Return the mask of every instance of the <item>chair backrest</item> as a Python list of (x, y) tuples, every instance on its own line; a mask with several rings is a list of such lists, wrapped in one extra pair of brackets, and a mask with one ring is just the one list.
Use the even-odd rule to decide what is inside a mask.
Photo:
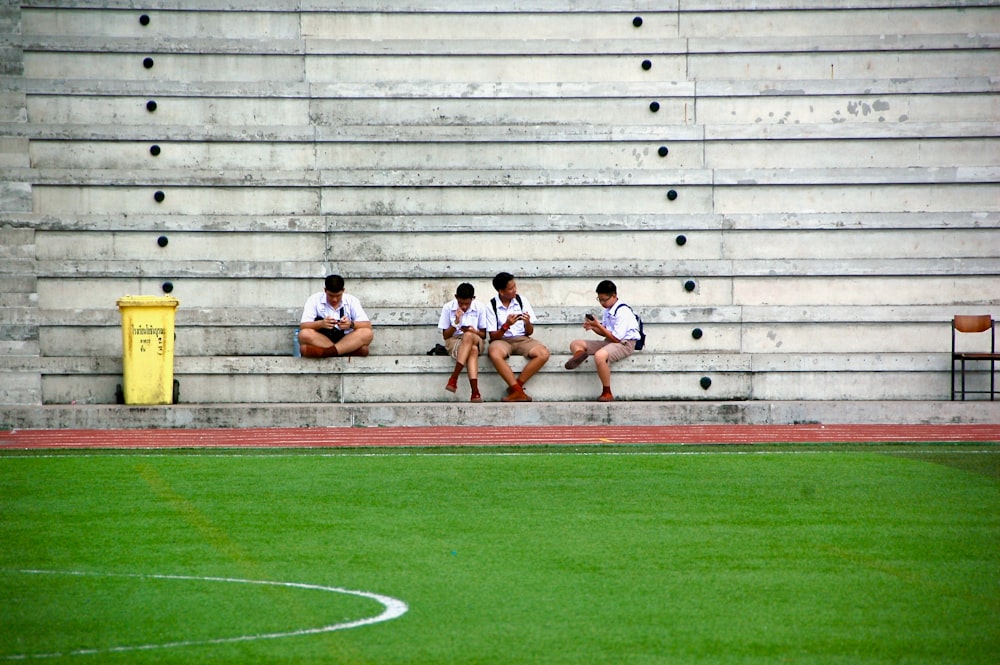
[(983, 332), (990, 329), (993, 325), (993, 320), (991, 315), (957, 315), (954, 317), (953, 324), (954, 329), (963, 333), (974, 333)]
[(987, 313), (986, 315), (956, 315), (953, 320), (952, 329), (952, 353), (955, 354), (956, 350), (956, 333), (981, 333), (987, 331), (991, 331), (991, 336), (990, 353), (996, 353), (995, 342), (995, 331), (993, 317)]

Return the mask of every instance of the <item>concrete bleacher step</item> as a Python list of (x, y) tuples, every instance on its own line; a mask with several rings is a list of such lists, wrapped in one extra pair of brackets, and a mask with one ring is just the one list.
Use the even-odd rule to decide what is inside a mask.
[[(678, 400), (886, 399), (936, 400), (948, 397), (950, 380), (947, 343), (951, 306), (875, 307), (874, 306), (660, 307), (643, 311), (649, 347), (614, 367), (614, 388), (623, 400)], [(377, 327), (371, 358), (312, 360), (291, 357), (293, 330), (299, 309), (257, 307), (251, 326), (244, 325), (239, 308), (186, 304), (184, 294), (177, 315), (177, 356), (174, 362), (183, 402), (446, 402), (466, 399), (465, 391), (453, 396), (442, 389), (453, 366), (450, 359), (425, 355), (441, 338), (436, 328), (437, 308), (426, 306), (375, 307), (368, 310)], [(25, 396), (30, 403), (111, 403), (122, 380), (120, 317), (113, 303), (122, 293), (107, 292), (105, 309), (23, 311), (38, 336), (34, 348), (61, 349), (61, 355), (0, 358), (0, 371), (37, 376), (44, 391)], [(570, 340), (579, 336), (584, 307), (538, 308), (541, 325), (536, 335), (552, 349), (554, 355), (530, 389), (540, 401), (589, 401), (600, 389), (591, 364), (569, 373), (562, 369)], [(482, 390), (487, 399), (499, 399), (504, 388), (485, 355), (480, 360)], [(989, 381), (984, 367), (972, 367), (969, 386), (985, 388)], [(62, 285), (59, 296), (77, 298), (72, 284)], [(519, 369), (523, 359), (513, 358), (511, 364)], [(700, 383), (705, 377), (713, 383), (706, 389)]]
[[(656, 213), (622, 214), (530, 214), (483, 215), (469, 214), (422, 215), (359, 215), (339, 214), (256, 215), (251, 218), (231, 213), (172, 214), (167, 216), (148, 211), (124, 216), (112, 213), (87, 213), (69, 217), (26, 212), (4, 214), (6, 220), (20, 227), (31, 226), (35, 231), (66, 232), (92, 230), (102, 233), (119, 232), (154, 234), (165, 232), (215, 233), (246, 233), (267, 232), (275, 234), (330, 233), (427, 233), (480, 232), (513, 233), (535, 231), (542, 225), (548, 233), (605, 231), (654, 232), (725, 231), (730, 232), (773, 231), (861, 230), (876, 232), (889, 230), (998, 229), (1000, 225), (1000, 210), (927, 212), (923, 211), (849, 212), (806, 213), (796, 212), (768, 213), (698, 213), (678, 217)], [(7, 273), (0, 265), (0, 275)]]
[[(359, 428), (358, 444), (363, 445), (363, 428), (393, 427), (458, 426), (490, 428), (527, 426), (648, 425), (705, 425), (884, 424), (994, 424), (1000, 422), (1000, 402), (902, 401), (809, 401), (717, 401), (575, 402), (488, 403), (476, 404), (463, 403), (275, 404), (244, 403), (232, 404), (182, 404), (166, 406), (70, 405), (27, 406), (0, 405), (0, 429), (81, 429), (240, 428), (302, 428), (301, 446), (310, 446), (309, 428)], [(478, 443), (473, 428), (464, 442), (440, 441), (441, 445)], [(705, 443), (713, 443), (710, 432), (705, 432)], [(142, 445), (145, 439), (137, 434), (136, 445)], [(613, 438), (603, 443), (614, 444)]]
[[(775, 25), (783, 27), (779, 36), (830, 36), (950, 34), (976, 33), (994, 17), (990, 3), (981, 0), (956, 2), (926, 2), (894, 3), (892, 12), (863, 2), (842, 2), (818, 9), (792, 0), (757, 1), (752, 4), (718, 0), (704, 0), (694, 5), (675, 2), (649, 2), (598, 0), (573, 0), (571, 13), (563, 4), (546, 1), (521, 2), (506, 8), (480, 0), (466, 0), (461, 3), (431, 3), (415, 0), (392, 2), (392, 12), (373, 12), (370, 0), (338, 1), (336, 12), (329, 12), (326, 4), (309, 2), (245, 2), (235, 12), (232, 3), (215, 0), (188, 1), (183, 6), (188, 11), (144, 11), (151, 20), (145, 28), (137, 20), (138, 8), (111, 6), (101, 12), (62, 8), (31, 0), (20, 4), (26, 35), (136, 37), (151, 31), (186, 39), (202, 38), (208, 35), (230, 35), (247, 39), (293, 40), (303, 38), (365, 37), (374, 40), (412, 39), (415, 34), (436, 42), (459, 39), (495, 39), (497, 35), (515, 35), (528, 39), (564, 38), (567, 34), (607, 39), (640, 37), (654, 39), (684, 35), (696, 38), (775, 37)], [(642, 18), (641, 28), (633, 24), (635, 16)]]
[[(623, 401), (750, 400), (829, 400), (888, 399), (926, 401), (949, 398), (949, 360), (941, 354), (888, 353), (814, 354), (654, 353), (642, 351), (613, 366), (613, 390)], [(181, 356), (174, 359), (174, 378), (179, 382), (181, 403), (354, 403), (467, 402), (470, 388), (466, 373), (461, 375), (457, 394), (443, 390), (455, 363), (448, 357), (408, 355), (355, 358), (308, 359), (285, 356)], [(44, 357), (33, 359), (4, 359), (0, 369), (29, 375), (28, 370), (40, 374), (47, 404), (88, 404), (115, 403), (117, 387), (122, 385), (122, 359), (118, 357)], [(591, 360), (572, 372), (562, 367), (569, 354), (557, 352), (529, 384), (528, 391), (538, 402), (593, 402), (601, 388)], [(486, 357), (480, 359), (480, 389), (486, 401), (499, 401), (507, 389)], [(970, 391), (989, 388), (988, 368), (970, 368), (967, 379)], [(516, 372), (523, 366), (523, 359), (516, 357), (509, 363)]]

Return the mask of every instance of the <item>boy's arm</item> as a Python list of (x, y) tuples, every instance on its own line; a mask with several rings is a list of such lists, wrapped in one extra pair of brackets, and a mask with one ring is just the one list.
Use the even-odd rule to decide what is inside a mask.
[(316, 319), (320, 316), (311, 298), (306, 303), (304, 307), (299, 326), (300, 329), (321, 329), (328, 326), (326, 320), (322, 318)]
[(534, 324), (535, 314), (530, 304), (527, 300), (523, 300), (522, 312), (524, 315), (522, 319), (524, 326), (526, 336), (531, 336), (534, 331)]
[(502, 339), (506, 331), (499, 324), (498, 313), (495, 315), (492, 310), (488, 309), (485, 316), (485, 322), (487, 334), (491, 341)]
[(583, 327), (589, 330), (613, 343), (621, 342), (621, 340), (615, 336), (613, 332), (604, 326), (603, 323), (594, 318), (589, 313)]
[(454, 336), (454, 335), (457, 330), (456, 322), (453, 320), (449, 306), (446, 304), (442, 309), (438, 327), (441, 330), (443, 339), (447, 340)]

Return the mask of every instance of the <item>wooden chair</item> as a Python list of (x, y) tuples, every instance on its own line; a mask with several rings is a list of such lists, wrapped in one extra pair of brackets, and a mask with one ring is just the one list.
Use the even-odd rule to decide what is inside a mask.
[[(953, 320), (952, 327), (952, 362), (951, 375), (952, 385), (951, 398), (954, 402), (956, 397), (955, 380), (955, 363), (960, 362), (961, 382), (961, 398), (964, 402), (966, 393), (973, 394), (989, 394), (992, 402), (995, 398), (995, 364), (1000, 358), (996, 350), (995, 322), (990, 314), (985, 315), (956, 315)], [(971, 361), (990, 361), (990, 390), (966, 391), (966, 360)], [(990, 352), (974, 352), (956, 351), (956, 341), (959, 333), (983, 333), (990, 330)]]

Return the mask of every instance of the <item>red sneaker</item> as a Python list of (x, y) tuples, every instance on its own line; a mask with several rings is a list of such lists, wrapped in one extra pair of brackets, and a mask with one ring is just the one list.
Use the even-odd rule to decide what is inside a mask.
[(472, 394), (470, 401), (470, 402), (477, 403), (482, 403), (483, 399), (480, 393), (476, 393)]
[(450, 378), (447, 383), (445, 389), (449, 392), (453, 393), (457, 391), (457, 378)]
[(598, 399), (599, 402), (611, 402), (615, 400), (613, 394), (609, 392), (603, 392)]
[(501, 401), (506, 402), (529, 402), (533, 399), (525, 393), (522, 389), (518, 388), (508, 392), (508, 394), (501, 398)]
[(574, 355), (565, 363), (564, 368), (568, 370), (572, 370), (576, 368), (586, 360), (589, 355), (585, 352), (581, 352)]

